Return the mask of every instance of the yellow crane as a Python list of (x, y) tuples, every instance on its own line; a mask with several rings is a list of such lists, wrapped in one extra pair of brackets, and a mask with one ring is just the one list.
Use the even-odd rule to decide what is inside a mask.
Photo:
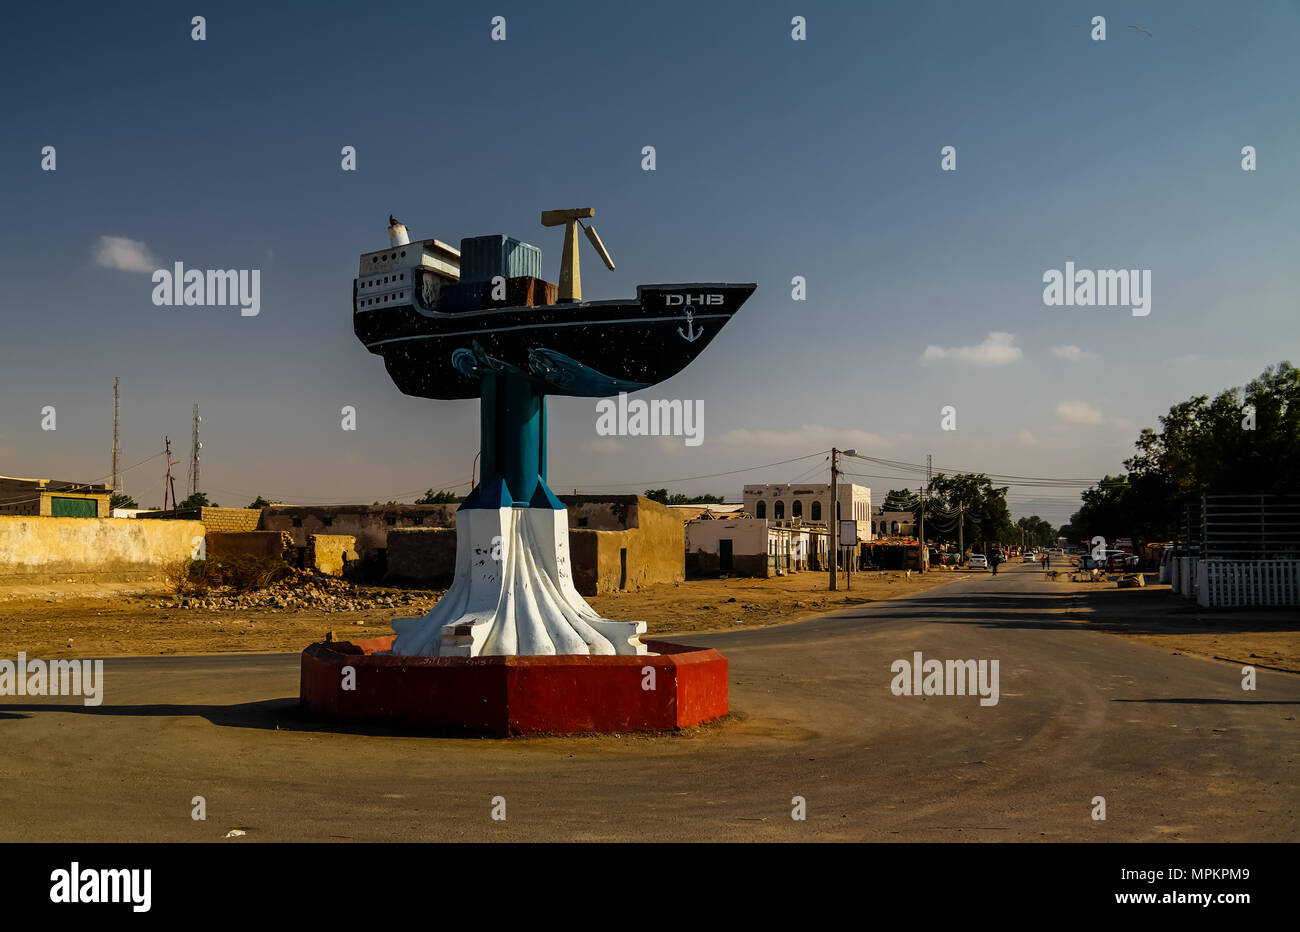
[(580, 226), (606, 266), (612, 271), (615, 266), (594, 228), (581, 223), (581, 219), (588, 219), (594, 216), (594, 208), (587, 207), (571, 209), (542, 211), (541, 222), (544, 227), (566, 225), (565, 237), (558, 288), (558, 300), (578, 302), (582, 300), (577, 230)]

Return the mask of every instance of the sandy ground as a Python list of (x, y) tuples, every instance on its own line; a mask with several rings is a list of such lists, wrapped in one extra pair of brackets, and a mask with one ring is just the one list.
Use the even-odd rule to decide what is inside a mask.
[[(392, 633), (391, 619), (421, 615), (436, 603), (436, 594), (417, 590), (366, 588), (363, 593), (414, 597), (410, 606), (341, 612), (257, 610), (215, 611), (156, 607), (164, 596), (158, 592), (142, 592), (139, 587), (62, 584), (0, 591), (0, 657), (13, 657), (20, 650), (33, 657), (162, 655), (226, 652), (299, 651), (332, 630), (338, 639), (359, 639)], [(589, 603), (608, 618), (647, 621), (647, 637), (770, 626), (811, 617), (836, 608), (920, 592), (959, 577), (946, 572), (908, 578), (903, 573), (855, 574), (850, 591), (828, 592), (825, 573), (800, 573), (775, 579), (699, 580), (589, 598)]]
[[(425, 591), (372, 588), (365, 595), (385, 594), (413, 600), (397, 607), (353, 611), (283, 610), (209, 611), (157, 607), (162, 595), (126, 585), (61, 584), (50, 586), (0, 589), (0, 657), (13, 657), (23, 650), (31, 657), (168, 655), (173, 654), (295, 652), (332, 631), (339, 640), (389, 635), (393, 618), (421, 615), (434, 605), (438, 594)], [(923, 577), (896, 572), (855, 574), (851, 590), (828, 591), (826, 573), (801, 573), (774, 579), (693, 580), (589, 598), (589, 603), (607, 618), (647, 621), (647, 637), (753, 629), (794, 622), (845, 607), (918, 594), (957, 579), (986, 580), (991, 574), (936, 571)], [(1052, 585), (1062, 596), (1071, 621), (1170, 650), (1300, 674), (1300, 616), (1293, 610), (1206, 610), (1173, 595), (1167, 586), (1120, 590), (1111, 583), (1073, 583), (1063, 577)], [(1012, 567), (1012, 573), (1034, 572), (1028, 568)]]
[(1088, 626), (1176, 652), (1190, 654), (1300, 674), (1300, 612), (1293, 608), (1207, 609), (1174, 594), (1168, 585), (1151, 585), (1138, 589), (1117, 589), (1113, 583), (1080, 583), (1058, 582), (1057, 587), (1073, 596), (1072, 617)]

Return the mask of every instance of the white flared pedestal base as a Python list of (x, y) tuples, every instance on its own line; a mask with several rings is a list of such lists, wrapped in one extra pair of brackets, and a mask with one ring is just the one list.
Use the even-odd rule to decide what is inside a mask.
[(645, 621), (623, 622), (600, 618), (573, 586), (568, 544), (567, 512), (562, 509), (511, 507), (498, 509), (464, 509), (457, 513), (457, 555), (454, 583), (439, 602), (423, 617), (394, 619), (393, 627), (397, 635), (391, 650), (393, 655), (459, 657), (506, 655), (644, 655), (648, 650), (637, 638), (646, 631)]

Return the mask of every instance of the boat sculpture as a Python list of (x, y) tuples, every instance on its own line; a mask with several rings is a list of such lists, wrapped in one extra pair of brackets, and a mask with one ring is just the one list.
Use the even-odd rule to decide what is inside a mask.
[[(580, 223), (594, 214), (591, 208), (543, 212), (542, 223), (567, 227), (558, 288), (534, 275), (506, 273), (540, 269), (540, 251), (503, 236), (464, 239), (460, 251), (436, 239), (410, 241), (403, 226), (391, 218), (389, 249), (361, 255), (360, 272), (353, 286), (354, 330), (365, 347), (383, 358), (390, 377), (402, 393), (434, 399), (480, 398), (481, 481), (458, 508), (456, 573), (450, 589), (426, 616), (394, 620), (393, 654), (409, 656), (644, 654), (644, 621), (614, 621), (600, 617), (574, 588), (569, 557), (567, 512), (546, 484), (546, 395), (600, 397), (643, 389), (676, 375), (694, 360), (755, 290), (756, 284), (700, 283), (639, 285), (635, 299), (582, 301), (576, 234), (581, 227), (609, 269), (614, 266), (593, 228)], [(473, 276), (462, 276), (462, 259), (473, 255)]]

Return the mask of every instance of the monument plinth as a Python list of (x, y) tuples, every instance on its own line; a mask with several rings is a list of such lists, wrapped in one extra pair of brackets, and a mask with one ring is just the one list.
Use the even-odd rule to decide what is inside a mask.
[[(354, 288), (354, 327), (367, 349), (380, 355), (402, 393), (438, 399), (480, 397), (481, 480), (457, 510), (457, 563), (452, 587), (426, 616), (393, 620), (395, 638), (360, 645), (314, 644), (303, 655), (303, 703), (317, 711), (354, 720), (399, 721), (504, 734), (678, 727), (726, 714), (726, 662), (720, 655), (661, 644), (654, 654), (639, 640), (646, 623), (602, 618), (573, 586), (566, 511), (546, 485), (546, 395), (601, 397), (643, 389), (673, 376), (692, 361), (755, 290), (755, 284), (641, 285), (636, 300), (582, 302), (576, 231), (581, 226), (609, 269), (615, 267), (594, 229), (581, 224), (594, 210), (545, 211), (543, 224), (567, 226), (558, 299), (551, 300), (552, 286), (524, 273), (540, 270), (540, 251), (503, 235), (462, 240), (460, 251), (437, 240), (409, 241), (405, 227), (390, 216), (390, 249), (364, 254)], [(334, 668), (350, 667), (369, 689), (342, 697), (332, 681)], [(630, 676), (646, 696), (610, 685)], [(473, 723), (455, 710), (474, 707)]]

